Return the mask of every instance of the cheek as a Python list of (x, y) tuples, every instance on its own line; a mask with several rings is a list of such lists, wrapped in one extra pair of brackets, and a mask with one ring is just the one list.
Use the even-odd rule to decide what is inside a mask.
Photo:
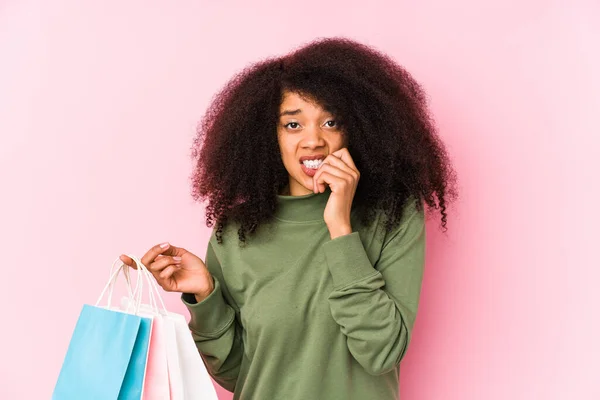
[(284, 164), (285, 165), (292, 165), (295, 159), (295, 155), (292, 148), (289, 143), (284, 142), (286, 141), (279, 140), (279, 145), (281, 157)]
[(340, 148), (347, 147), (348, 145), (347, 135), (345, 134), (341, 134), (340, 137)]
[(331, 153), (332, 153), (341, 149), (345, 147), (347, 147), (345, 138), (343, 137), (338, 137), (329, 142), (329, 148)]

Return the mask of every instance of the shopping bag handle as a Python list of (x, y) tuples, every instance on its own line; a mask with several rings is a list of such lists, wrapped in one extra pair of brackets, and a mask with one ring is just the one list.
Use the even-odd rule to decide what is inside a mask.
[[(111, 269), (111, 274), (108, 281), (102, 291), (95, 305), (98, 306), (108, 289), (108, 297), (107, 304), (106, 308), (110, 309), (113, 290), (114, 290), (114, 284), (115, 284), (120, 272), (123, 271), (123, 273), (127, 282), (127, 286), (130, 297), (133, 301), (133, 293), (131, 289), (131, 283), (128, 272), (128, 265), (123, 264), (115, 270), (114, 268), (116, 263), (120, 261), (122, 262), (118, 256), (113, 263)], [(140, 286), (143, 286), (143, 280), (138, 278), (135, 291), (139, 290)], [(139, 308), (140, 307), (136, 308), (136, 313)]]
[[(168, 312), (159, 291), (158, 286), (154, 277), (147, 267), (142, 263), (140, 259), (133, 255), (128, 254), (128, 256), (137, 264), (138, 280), (143, 278), (147, 281), (149, 289), (149, 293), (150, 305), (153, 311), (158, 314), (162, 313), (163, 315), (167, 315)], [(132, 297), (135, 303), (139, 307), (140, 306), (143, 294), (143, 285), (136, 285), (135, 291), (133, 293)], [(159, 306), (156, 301), (157, 297), (163, 310), (159, 310)], [(128, 275), (129, 268), (124, 272)]]

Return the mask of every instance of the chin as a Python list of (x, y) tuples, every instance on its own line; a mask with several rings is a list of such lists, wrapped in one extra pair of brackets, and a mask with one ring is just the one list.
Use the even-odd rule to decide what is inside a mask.
[(305, 178), (302, 182), (302, 186), (308, 190), (308, 191), (313, 192), (313, 185), (314, 183), (313, 178), (309, 177), (305, 177)]
[(303, 179), (299, 180), (300, 179), (296, 179), (296, 182), (307, 192), (314, 193), (313, 190), (313, 181), (311, 177), (303, 177)]

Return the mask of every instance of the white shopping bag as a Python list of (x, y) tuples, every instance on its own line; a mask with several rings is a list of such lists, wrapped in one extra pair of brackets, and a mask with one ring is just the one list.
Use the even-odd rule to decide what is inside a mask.
[(217, 394), (209, 374), (196, 346), (184, 316), (176, 313), (169, 313), (169, 318), (173, 321), (174, 325), (177, 342), (178, 357), (180, 364), (184, 391), (186, 400), (196, 399), (201, 400), (218, 400)]
[[(167, 311), (160, 296), (158, 286), (151, 274), (141, 262), (133, 256), (128, 255), (143, 267), (138, 267), (138, 272), (142, 273), (152, 289), (150, 293), (150, 304), (140, 304), (141, 298), (137, 294), (137, 289), (133, 296), (123, 297), (121, 304), (122, 310), (127, 310), (136, 305), (140, 313), (151, 315), (160, 319), (156, 329), (161, 329), (160, 336), (164, 342), (163, 348), (166, 353), (169, 396), (162, 398), (173, 400), (218, 400), (217, 393), (204, 363), (194, 342), (186, 320), (183, 315)], [(162, 307), (158, 308), (154, 295), (159, 299)], [(132, 301), (139, 302), (132, 305)]]
[(185, 398), (180, 363), (178, 354), (176, 334), (173, 320), (170, 318), (164, 318), (163, 322), (165, 326), (166, 336), (166, 340), (167, 360), (170, 389), (171, 400), (181, 400)]

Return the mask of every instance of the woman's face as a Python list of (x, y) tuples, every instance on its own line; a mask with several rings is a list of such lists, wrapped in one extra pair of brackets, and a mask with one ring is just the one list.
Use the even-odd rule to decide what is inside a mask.
[(298, 196), (313, 193), (313, 176), (321, 161), (314, 161), (304, 165), (300, 158), (307, 156), (319, 156), (323, 159), (330, 154), (346, 146), (346, 137), (342, 131), (338, 129), (337, 122), (332, 114), (326, 111), (317, 104), (312, 103), (300, 97), (297, 93), (284, 91), (277, 130), (282, 160), (289, 175), (289, 191), (282, 193), (287, 195)]

